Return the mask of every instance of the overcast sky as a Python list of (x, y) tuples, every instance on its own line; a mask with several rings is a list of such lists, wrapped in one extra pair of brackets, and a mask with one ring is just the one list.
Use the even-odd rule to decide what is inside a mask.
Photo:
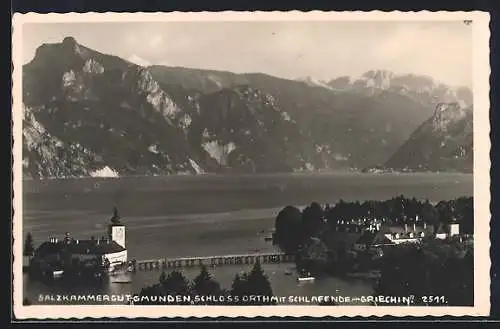
[(167, 65), (232, 71), (237, 73), (250, 72), (260, 72), (291, 79), (309, 76), (316, 79), (328, 80), (342, 75), (357, 76), (371, 69), (385, 69), (400, 73), (425, 74), (450, 85), (472, 85), (472, 28), (460, 22), (227, 22), (114, 23), (81, 23), (23, 24), (23, 62), (28, 62), (33, 58), (36, 48), (43, 43), (60, 43), (65, 36), (72, 36), (81, 44), (102, 52), (141, 62)]

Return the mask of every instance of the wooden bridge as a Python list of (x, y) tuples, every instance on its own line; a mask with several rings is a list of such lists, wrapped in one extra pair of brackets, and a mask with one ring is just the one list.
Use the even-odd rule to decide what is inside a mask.
[(260, 253), (236, 255), (210, 256), (179, 258), (170, 258), (146, 260), (140, 260), (132, 261), (131, 264), (134, 271), (145, 271), (176, 268), (209, 266), (235, 265), (250, 264), (254, 264), (258, 260), (261, 264), (280, 263), (285, 263), (294, 262), (295, 256), (283, 253), (272, 252), (270, 253)]

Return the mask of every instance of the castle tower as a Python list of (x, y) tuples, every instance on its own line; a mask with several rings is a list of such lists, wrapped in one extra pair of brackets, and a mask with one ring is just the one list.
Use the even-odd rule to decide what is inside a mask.
[(108, 227), (108, 236), (111, 241), (114, 241), (120, 245), (124, 248), (126, 248), (126, 244), (125, 225), (121, 223), (117, 208), (115, 207), (114, 206), (113, 215), (110, 220), (111, 222), (109, 226)]

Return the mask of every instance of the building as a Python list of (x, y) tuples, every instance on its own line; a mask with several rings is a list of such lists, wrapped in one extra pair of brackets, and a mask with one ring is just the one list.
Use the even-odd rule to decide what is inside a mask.
[(366, 230), (353, 245), (353, 250), (358, 252), (367, 251), (378, 251), (383, 248), (387, 246), (392, 246), (395, 244), (391, 240), (386, 237), (383, 231), (377, 230)]
[(386, 238), (390, 240), (393, 244), (397, 245), (403, 243), (418, 243), (424, 238), (428, 237), (432, 237), (433, 233), (433, 227), (430, 225), (428, 225), (424, 222), (421, 226), (416, 223), (400, 225), (392, 225), (387, 227), (383, 233)]
[(441, 225), (436, 232), (436, 236), (435, 234), (436, 239), (440, 239), (443, 240), (449, 238), (460, 235), (460, 229), (459, 224), (455, 221), (457, 220), (452, 220), (451, 222), (445, 225)]
[(389, 225), (370, 225), (353, 245), (353, 251), (374, 251), (383, 247), (399, 245), (405, 243), (420, 243), (424, 238), (447, 239), (459, 235), (459, 223), (453, 222), (447, 225), (441, 225), (434, 234), (434, 227), (425, 223), (426, 222), (420, 223), (414, 222), (401, 225), (387, 224)]
[(127, 254), (125, 234), (125, 225), (122, 224), (115, 207), (114, 214), (108, 227), (107, 236), (83, 240), (73, 238), (68, 232), (62, 240), (52, 237), (47, 241), (42, 243), (35, 251), (34, 256), (32, 261), (38, 264), (41, 269), (59, 270), (78, 262), (85, 265), (91, 266), (98, 262), (109, 265), (110, 271), (117, 266), (127, 262)]

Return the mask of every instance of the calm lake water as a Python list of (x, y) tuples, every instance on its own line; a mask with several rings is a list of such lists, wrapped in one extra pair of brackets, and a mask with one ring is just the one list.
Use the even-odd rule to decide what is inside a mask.
[[(201, 256), (244, 253), (257, 250), (270, 252), (274, 248), (263, 238), (273, 226), (275, 218), (280, 209), (287, 205), (305, 205), (314, 201), (333, 204), (339, 200), (381, 200), (400, 195), (433, 201), (445, 200), (473, 195), (473, 176), (469, 174), (362, 174), (349, 172), (328, 174), (291, 174), (232, 176), (196, 176), (138, 177), (115, 179), (96, 178), (71, 180), (23, 181), (23, 218), (24, 234), (31, 231), (36, 244), (46, 240), (51, 236), (62, 237), (66, 231), (80, 239), (104, 235), (114, 204), (118, 207), (122, 220), (127, 226), (127, 245), (129, 258), (144, 259), (169, 257)], [(336, 278), (317, 280), (314, 284), (298, 285), (294, 276), (286, 276), (284, 272), (291, 264), (265, 265), (264, 269), (272, 284), (274, 293), (279, 296), (298, 295), (368, 295), (373, 291), (370, 283), (359, 281), (347, 281)], [(144, 272), (135, 274), (132, 284), (112, 284), (104, 289), (109, 292), (136, 293), (143, 286), (157, 281), (160, 272)], [(236, 273), (249, 268), (234, 266), (211, 269), (213, 274), (224, 287), (229, 288)], [(64, 288), (48, 287), (26, 279), (24, 285), (25, 296), (36, 302), (39, 293), (51, 293)], [(186, 277), (193, 278), (198, 274), (199, 269), (185, 270)]]

